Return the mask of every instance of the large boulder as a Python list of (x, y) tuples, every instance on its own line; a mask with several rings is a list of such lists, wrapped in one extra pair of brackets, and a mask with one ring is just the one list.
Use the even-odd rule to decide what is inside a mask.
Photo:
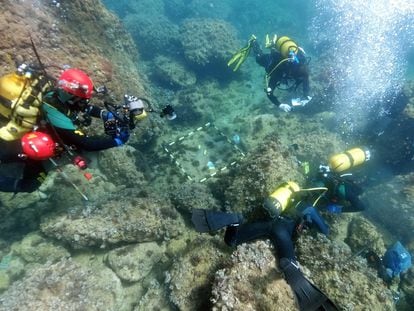
[(281, 184), (288, 181), (296, 181), (299, 185), (303, 184), (304, 178), (300, 171), (297, 163), (290, 153), (288, 149), (281, 144), (278, 140), (273, 137), (268, 137), (265, 141), (250, 154), (235, 171), (233, 176), (230, 178), (230, 182), (224, 193), (227, 201), (232, 205), (232, 211), (248, 213), (257, 212), (257, 207), (262, 205), (265, 198)]
[(272, 247), (268, 241), (258, 241), (251, 244), (245, 244), (238, 246), (236, 251), (234, 251), (231, 257), (230, 263), (227, 267), (216, 272), (212, 290), (212, 295), (211, 299), (214, 310), (271, 310), (284, 311), (297, 310), (292, 292), (289, 286), (283, 278), (282, 273), (277, 269)]
[(126, 310), (122, 307), (124, 299), (121, 282), (110, 269), (89, 269), (82, 267), (70, 260), (63, 260), (53, 264), (46, 264), (32, 272), (33, 273), (20, 281), (14, 282), (9, 289), (0, 296), (0, 310), (19, 310), (23, 311), (38, 310), (60, 310), (64, 311), (77, 310)]
[(141, 243), (134, 245), (127, 246), (115, 249), (109, 252), (106, 257), (106, 261), (108, 265), (117, 275), (122, 280), (132, 282), (137, 282), (148, 276), (155, 265), (160, 262), (163, 257), (163, 253), (165, 252), (165, 247), (161, 246), (154, 242), (148, 242), (146, 243)]
[(211, 284), (216, 270), (222, 267), (224, 261), (227, 256), (220, 247), (224, 244), (220, 238), (216, 237), (208, 237), (207, 235), (191, 241), (191, 248), (188, 248), (186, 252), (175, 258), (174, 263), (166, 274), (166, 283), (169, 289), (169, 299), (175, 306), (184, 311), (197, 310), (207, 310), (209, 305), (209, 297), (205, 294), (211, 291)]
[(190, 71), (186, 68), (185, 64), (181, 63), (170, 57), (164, 56), (157, 56), (154, 60), (154, 67), (151, 72), (153, 78), (158, 82), (165, 87), (169, 89), (178, 89), (188, 87), (196, 83), (196, 77), (194, 73)]
[(227, 67), (226, 64), (229, 58), (238, 48), (238, 43), (236, 39), (236, 30), (228, 23), (223, 20), (197, 18), (192, 19), (185, 19), (180, 28), (180, 33), (181, 43), (183, 47), (186, 60), (198, 67), (205, 67), (220, 68), (224, 71)]
[(63, 213), (50, 215), (44, 218), (41, 224), (41, 231), (46, 235), (69, 244), (75, 248), (83, 248), (96, 247), (105, 248), (111, 245), (118, 245), (124, 243), (159, 241), (160, 242), (181, 235), (184, 228), (183, 220), (176, 210), (166, 201), (152, 198), (119, 198), (103, 204), (98, 209), (86, 211), (81, 206), (79, 214), (71, 214)]
[(378, 276), (376, 271), (368, 266), (366, 260), (353, 254), (348, 245), (342, 242), (335, 242), (320, 234), (314, 236), (307, 234), (301, 236), (297, 243), (297, 253), (299, 261), (305, 267), (304, 271), (307, 277), (324, 292), (341, 308), (348, 308), (358, 310), (395, 310), (392, 292)]

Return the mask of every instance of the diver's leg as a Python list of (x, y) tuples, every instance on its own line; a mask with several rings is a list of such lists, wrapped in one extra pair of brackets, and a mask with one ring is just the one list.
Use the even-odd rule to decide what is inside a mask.
[(273, 104), (279, 107), (282, 104), (274, 94), (278, 81), (278, 80), (275, 75), (272, 75), (270, 78), (269, 82), (265, 91), (268, 98)]
[(232, 224), (240, 224), (243, 220), (242, 214), (237, 213), (230, 213), (218, 211), (209, 210), (205, 209), (193, 209), (192, 214), (192, 221), (195, 227), (196, 231), (201, 232), (208, 232), (215, 231)]
[(284, 258), (282, 257), (288, 258), (292, 260), (296, 260), (294, 249), (294, 245), (292, 240), (293, 232), (294, 234), (295, 225), (294, 221), (290, 219), (279, 219), (274, 221), (272, 225), (271, 232), (271, 239), (274, 246), (277, 250), (278, 258)]
[(303, 94), (304, 98), (306, 99), (309, 94), (309, 70), (307, 65), (302, 65), (300, 69), (300, 75), (302, 80)]
[(272, 225), (272, 221), (268, 221), (266, 222), (258, 222), (245, 224), (237, 226), (228, 226), (226, 230), (224, 239), (226, 244), (230, 246), (234, 246), (250, 241), (260, 238), (264, 237), (266, 238), (270, 236)]

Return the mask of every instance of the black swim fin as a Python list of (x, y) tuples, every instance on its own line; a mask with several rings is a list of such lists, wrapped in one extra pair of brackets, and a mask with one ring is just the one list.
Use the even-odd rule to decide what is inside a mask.
[(242, 222), (243, 218), (241, 214), (235, 213), (228, 213), (224, 212), (207, 210), (203, 209), (193, 209), (192, 214), (192, 221), (195, 227), (196, 231), (201, 232), (206, 232), (215, 231), (232, 224), (238, 224)]
[(318, 310), (333, 311), (337, 311), (339, 310), (331, 300), (305, 277), (296, 264), (287, 258), (281, 258), (279, 262), (280, 267), (284, 273), (285, 279), (292, 289), (295, 295), (301, 311), (314, 311)]

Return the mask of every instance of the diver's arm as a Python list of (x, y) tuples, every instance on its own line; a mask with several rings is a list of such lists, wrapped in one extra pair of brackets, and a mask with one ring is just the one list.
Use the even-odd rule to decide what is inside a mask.
[(101, 118), (102, 113), (103, 109), (94, 105), (88, 105), (84, 112), (88, 113), (91, 116), (97, 118)]
[(118, 146), (117, 142), (112, 137), (108, 136), (93, 136), (89, 137), (80, 132), (76, 131), (63, 129), (59, 128), (55, 128), (57, 133), (64, 142), (64, 143), (69, 145), (73, 145), (80, 150), (89, 151), (96, 151), (103, 150)]

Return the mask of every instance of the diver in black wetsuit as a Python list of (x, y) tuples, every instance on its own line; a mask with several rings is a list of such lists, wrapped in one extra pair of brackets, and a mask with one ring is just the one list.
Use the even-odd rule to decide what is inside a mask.
[(359, 198), (363, 191), (363, 189), (352, 179), (351, 174), (345, 174), (341, 175), (330, 170), (328, 166), (323, 166), (321, 165), (315, 181), (316, 183), (327, 188), (327, 190), (323, 196), (321, 202), (323, 206), (326, 206), (327, 211), (332, 213), (351, 212), (359, 212), (366, 209), (366, 204)]
[(338, 310), (334, 303), (305, 277), (300, 270), (296, 258), (294, 248), (293, 237), (299, 225), (303, 225), (303, 219), (307, 219), (311, 221), (324, 233), (328, 232), (327, 226), (313, 207), (307, 209), (301, 220), (297, 222), (290, 218), (280, 217), (272, 220), (242, 224), (242, 216), (239, 214), (209, 211), (207, 210), (194, 210), (192, 219), (197, 231), (202, 232), (214, 231), (227, 226), (224, 239), (226, 244), (233, 247), (243, 243), (259, 239), (270, 239), (277, 250), (277, 254), (279, 259), (279, 266), (283, 272), (286, 280), (294, 292), (301, 311), (307, 311), (324, 310), (331, 311)]
[(275, 37), (271, 46), (270, 43), (265, 44), (271, 49), (270, 53), (264, 54), (257, 40), (253, 40), (251, 44), (256, 58), (256, 62), (261, 66), (265, 68), (266, 74), (266, 82), (265, 91), (270, 101), (277, 106), (288, 113), (292, 108), (289, 104), (282, 104), (274, 94), (275, 89), (283, 85), (288, 89), (293, 88), (297, 88), (301, 83), (303, 88), (303, 100), (297, 99), (295, 104), (304, 106), (310, 101), (309, 90), (309, 76), (308, 61), (303, 50), (299, 47), (289, 38), (284, 36), (277, 39)]

